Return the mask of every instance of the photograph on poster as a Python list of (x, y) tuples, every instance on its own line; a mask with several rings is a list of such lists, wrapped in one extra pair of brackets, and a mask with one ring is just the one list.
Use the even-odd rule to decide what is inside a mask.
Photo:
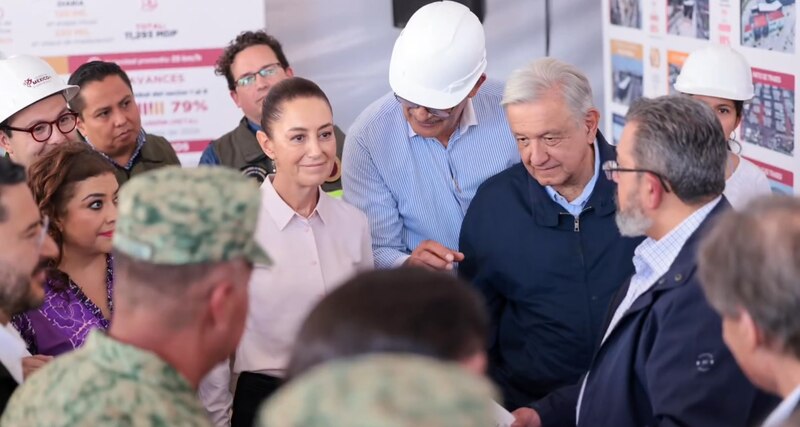
[(669, 51), (667, 52), (668, 74), (669, 88), (668, 93), (672, 95), (679, 93), (675, 90), (674, 85), (688, 55), (686, 52)]
[(755, 96), (751, 101), (745, 104), (742, 127), (744, 141), (793, 157), (794, 149), (794, 76), (782, 73), (753, 68), (753, 77)]
[(612, 99), (616, 103), (628, 106), (635, 100), (643, 96), (643, 49), (642, 45), (625, 41), (611, 40), (612, 93)]
[(795, 0), (741, 0), (741, 45), (744, 46), (780, 52), (795, 53), (795, 30), (797, 17)]
[(610, 0), (610, 16), (611, 24), (615, 25), (641, 29), (641, 0)]
[(709, 0), (667, 0), (667, 32), (670, 34), (708, 40), (710, 38), (709, 9)]
[(612, 116), (612, 141), (613, 145), (617, 145), (619, 143), (626, 120), (624, 116), (614, 113)]
[(794, 195), (794, 182), (793, 173), (778, 167), (762, 162), (750, 157), (744, 157), (761, 169), (764, 172), (768, 179), (773, 193), (778, 194), (792, 196)]

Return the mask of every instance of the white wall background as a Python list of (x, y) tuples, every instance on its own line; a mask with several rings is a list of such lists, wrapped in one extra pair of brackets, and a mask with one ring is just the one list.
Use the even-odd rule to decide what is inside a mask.
[[(296, 74), (316, 81), (326, 92), (333, 104), (336, 123), (346, 130), (365, 106), (389, 90), (388, 67), (393, 44), (399, 32), (393, 25), (391, 0), (266, 0), (266, 30), (281, 40), (286, 54)], [(487, 37), (488, 77), (503, 81), (513, 69), (545, 54), (545, 0), (486, 0), (486, 14), (484, 22)], [(552, 0), (551, 23), (551, 55), (575, 64), (589, 76), (593, 87), (596, 106), (603, 106), (601, 0)]]

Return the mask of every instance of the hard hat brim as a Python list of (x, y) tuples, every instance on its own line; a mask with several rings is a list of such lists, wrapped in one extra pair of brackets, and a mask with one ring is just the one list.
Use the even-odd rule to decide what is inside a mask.
[(680, 82), (676, 82), (674, 86), (678, 92), (690, 95), (708, 96), (713, 97), (737, 101), (750, 101), (754, 96), (752, 90), (744, 94), (731, 91), (727, 91), (719, 88), (712, 88), (682, 85)]
[(80, 91), (80, 86), (65, 84), (51, 90), (53, 91), (44, 92), (43, 96), (36, 100), (26, 105), (20, 107), (9, 113), (4, 117), (0, 117), (0, 123), (2, 123), (21, 111), (35, 104), (40, 101), (56, 94), (60, 93), (65, 97), (65, 102), (69, 103)]

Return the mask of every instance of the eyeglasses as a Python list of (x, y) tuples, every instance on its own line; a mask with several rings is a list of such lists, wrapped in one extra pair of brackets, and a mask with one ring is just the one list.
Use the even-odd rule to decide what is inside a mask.
[(48, 234), (50, 221), (49, 217), (45, 215), (42, 219), (40, 223), (41, 229), (39, 234), (37, 237), (36, 243), (37, 251), (40, 251), (46, 238)]
[(19, 128), (8, 126), (6, 128), (11, 130), (30, 133), (33, 139), (38, 142), (45, 142), (51, 137), (54, 123), (58, 129), (62, 134), (66, 134), (72, 131), (76, 128), (78, 114), (73, 112), (67, 112), (58, 117), (56, 120), (48, 122), (39, 122), (28, 128)]
[(657, 177), (665, 192), (669, 193), (670, 191), (669, 181), (664, 176), (657, 172), (647, 169), (638, 169), (620, 168), (616, 160), (608, 160), (603, 163), (602, 168), (608, 180), (614, 180), (615, 174), (622, 172), (630, 172), (649, 173)]
[(242, 87), (248, 86), (252, 84), (256, 81), (256, 75), (260, 75), (261, 77), (266, 78), (270, 77), (278, 73), (282, 68), (280, 63), (273, 63), (265, 66), (260, 69), (255, 73), (246, 74), (238, 79), (236, 81), (237, 86)]
[(395, 93), (394, 95), (397, 100), (405, 107), (409, 109), (423, 108), (430, 114), (439, 118), (448, 118), (451, 114), (455, 107), (455, 106), (448, 109), (436, 109), (423, 106), (420, 105), (407, 100), (401, 97)]

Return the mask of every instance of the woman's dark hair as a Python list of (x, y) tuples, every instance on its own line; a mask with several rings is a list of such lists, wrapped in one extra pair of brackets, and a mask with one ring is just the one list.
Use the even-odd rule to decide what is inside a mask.
[(28, 184), (32, 191), (35, 200), (42, 214), (50, 217), (50, 227), (48, 232), (59, 248), (59, 258), (54, 260), (56, 266), (60, 261), (63, 248), (63, 234), (57, 225), (65, 214), (67, 202), (73, 197), (75, 184), (89, 178), (99, 176), (107, 173), (114, 174), (114, 168), (109, 161), (87, 144), (80, 142), (67, 142), (56, 146), (50, 151), (41, 156), (28, 170)]
[[(740, 143), (733, 138), (728, 135), (726, 135), (728, 142), (728, 150), (737, 154), (741, 154), (742, 147)], [(743, 111), (744, 101), (738, 100), (733, 100), (735, 113), (736, 115), (737, 121), (741, 122), (743, 115)]]
[(287, 370), (287, 378), (292, 378), (314, 366), (330, 360), (370, 353), (410, 353), (426, 355), (444, 360), (457, 361), (485, 350), (488, 321), (482, 298), (466, 283), (449, 274), (413, 268), (401, 268), (392, 270), (376, 270), (358, 275), (323, 298), (306, 319), (300, 330)]
[(299, 98), (318, 98), (324, 100), (330, 109), (331, 105), (327, 97), (320, 87), (312, 81), (298, 77), (293, 77), (281, 81), (271, 87), (268, 95), (264, 98), (262, 108), (261, 126), (265, 133), (271, 138), (273, 137), (271, 130), (272, 124), (280, 119), (283, 113), (284, 104), (289, 101)]

